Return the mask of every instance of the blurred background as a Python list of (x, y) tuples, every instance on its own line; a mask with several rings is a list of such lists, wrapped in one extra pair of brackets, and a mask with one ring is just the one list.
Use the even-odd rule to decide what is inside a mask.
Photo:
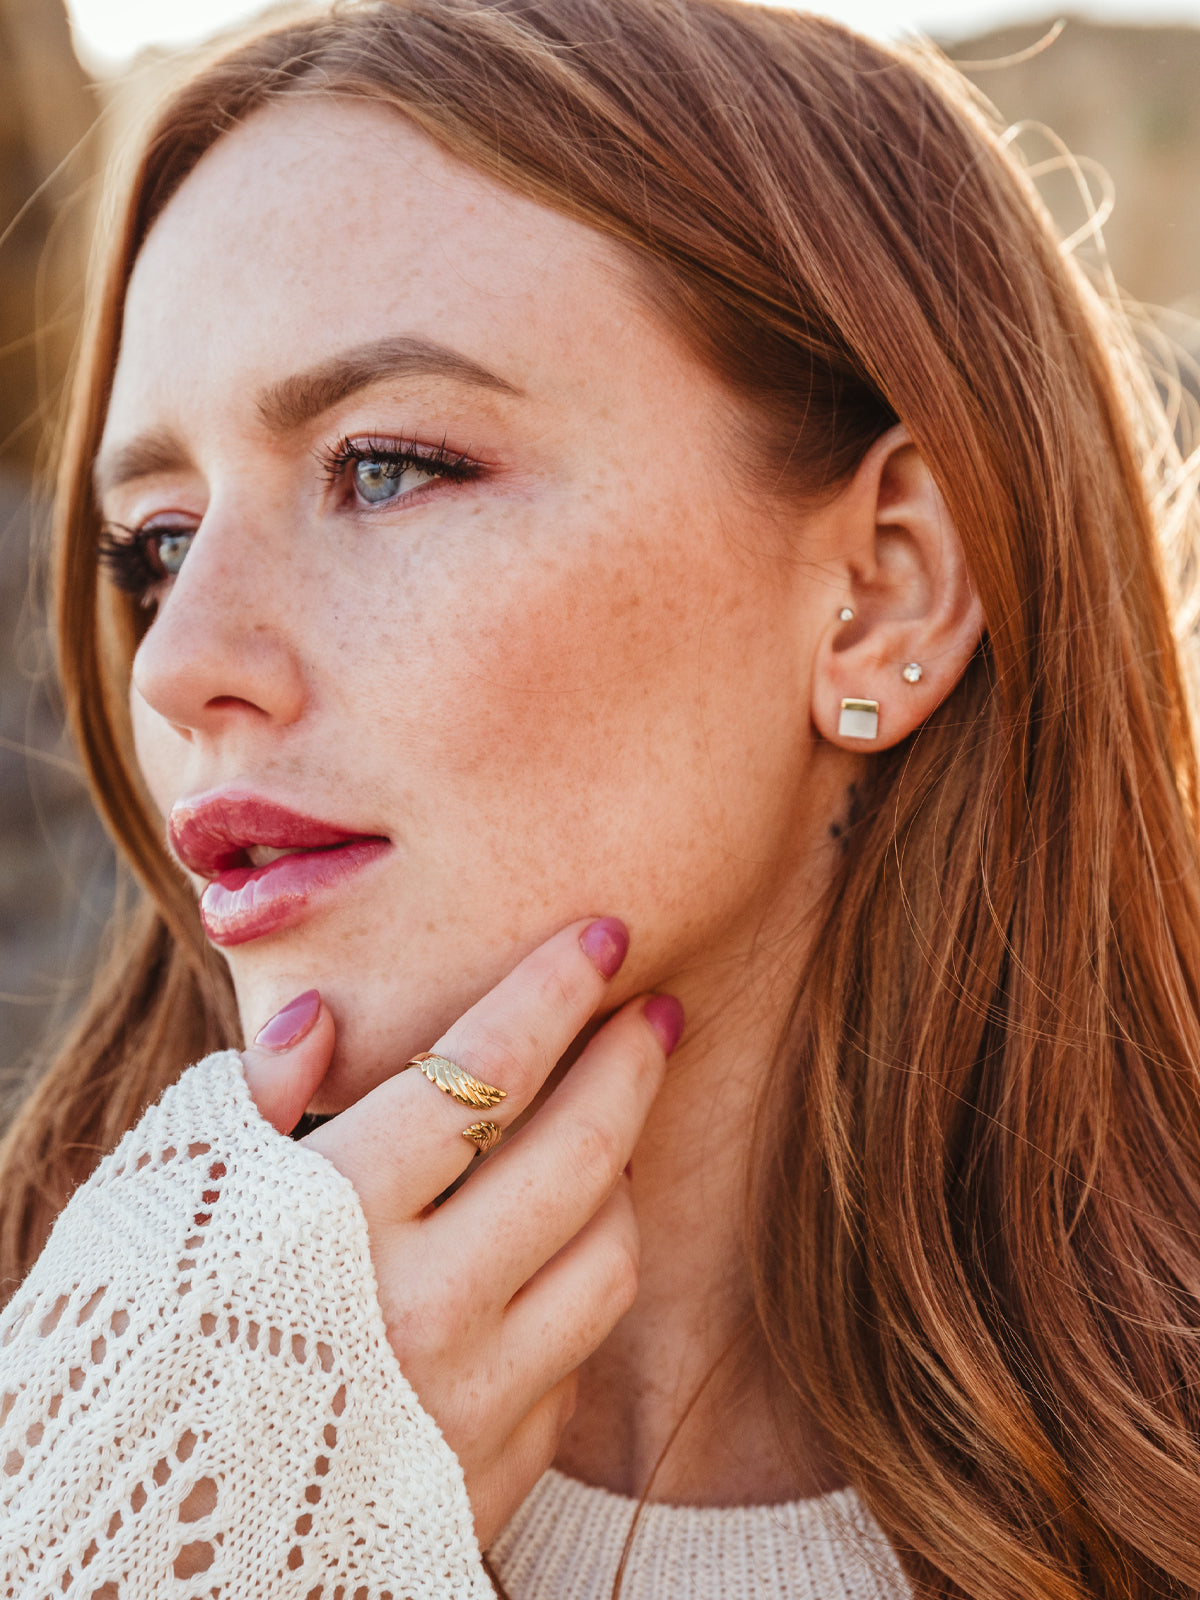
[[(91, 813), (75, 759), (61, 738), (39, 561), (46, 511), (37, 487), (53, 464), (53, 421), (80, 311), (82, 281), (101, 170), (133, 113), (199, 41), (266, 8), (239, 0), (70, 0), (0, 0), (0, 642), (0, 1120), (17, 1098), (45, 1038), (63, 1025), (85, 991), (116, 879), (110, 849)], [(1152, 307), (1173, 335), (1195, 348), (1192, 318), (1200, 318), (1200, 0), (1097, 0), (1062, 19), (1033, 0), (832, 0), (812, 7), (880, 37), (928, 34), (979, 84), (1017, 135), (1065, 237), (1087, 230), (1090, 217), (1106, 214), (1103, 244), (1116, 281), (1132, 299)], [(1097, 262), (1096, 240), (1086, 237), (1081, 249)]]

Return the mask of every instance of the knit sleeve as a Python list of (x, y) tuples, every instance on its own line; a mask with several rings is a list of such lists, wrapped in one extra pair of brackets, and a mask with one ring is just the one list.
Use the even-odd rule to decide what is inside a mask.
[(385, 1334), (362, 1209), (352, 1186), (327, 1160), (275, 1132), (255, 1110), (235, 1052), (221, 1052), (185, 1072), (67, 1205), (34, 1269), (0, 1320), (0, 1593), (32, 1600), (396, 1600), (490, 1600), (460, 1466), (400, 1371)]

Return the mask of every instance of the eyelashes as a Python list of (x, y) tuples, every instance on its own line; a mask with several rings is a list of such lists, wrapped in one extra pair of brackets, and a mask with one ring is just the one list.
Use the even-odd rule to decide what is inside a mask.
[[(181, 542), (191, 540), (195, 530), (177, 525), (157, 523), (136, 530), (111, 521), (102, 524), (99, 552), (101, 566), (110, 580), (117, 588), (138, 598), (146, 605), (155, 599), (157, 589), (176, 574), (186, 554)], [(164, 544), (170, 539), (173, 548), (171, 558), (165, 559), (159, 544), (160, 539)]]
[(381, 467), (389, 478), (398, 479), (406, 470), (457, 481), (465, 481), (479, 475), (481, 468), (464, 452), (456, 452), (447, 448), (445, 438), (439, 446), (420, 445), (415, 441), (368, 436), (342, 439), (330, 450), (321, 453), (319, 459), (326, 482), (335, 487), (347, 480), (356, 463)]
[[(325, 482), (341, 495), (340, 509), (367, 514), (411, 497), (420, 489), (435, 481), (465, 482), (478, 477), (485, 470), (465, 452), (450, 450), (445, 441), (433, 447), (402, 438), (345, 437), (316, 456)], [(113, 585), (149, 606), (157, 602), (169, 581), (179, 573), (198, 528), (161, 519), (161, 513), (136, 528), (107, 520), (102, 525), (99, 549), (100, 564)]]

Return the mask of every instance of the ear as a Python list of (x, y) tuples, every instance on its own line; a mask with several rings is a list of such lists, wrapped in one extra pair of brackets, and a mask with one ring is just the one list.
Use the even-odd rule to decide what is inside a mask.
[[(903, 427), (896, 427), (879, 439), (866, 454), (852, 481), (828, 508), (829, 563), (843, 594), (820, 641), (814, 663), (812, 717), (818, 732), (832, 744), (859, 751), (888, 748), (904, 739), (927, 718), (956, 686), (984, 631), (982, 611), (969, 579), (959, 537), (934, 479)], [(844, 712), (843, 701), (876, 702), (877, 715), (868, 710)]]

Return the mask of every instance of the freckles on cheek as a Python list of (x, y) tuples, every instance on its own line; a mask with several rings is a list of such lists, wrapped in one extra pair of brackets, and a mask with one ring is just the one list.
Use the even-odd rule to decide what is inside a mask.
[(487, 606), (461, 618), (464, 640), (455, 675), (460, 708), (453, 742), (458, 759), (468, 769), (492, 763), (506, 750), (512, 762), (531, 763), (535, 770), (562, 764), (577, 769), (595, 762), (611, 764), (628, 740), (643, 740), (651, 686), (666, 652), (663, 609), (647, 591), (647, 568), (628, 552), (606, 563), (543, 568), (536, 582), (494, 587)]

